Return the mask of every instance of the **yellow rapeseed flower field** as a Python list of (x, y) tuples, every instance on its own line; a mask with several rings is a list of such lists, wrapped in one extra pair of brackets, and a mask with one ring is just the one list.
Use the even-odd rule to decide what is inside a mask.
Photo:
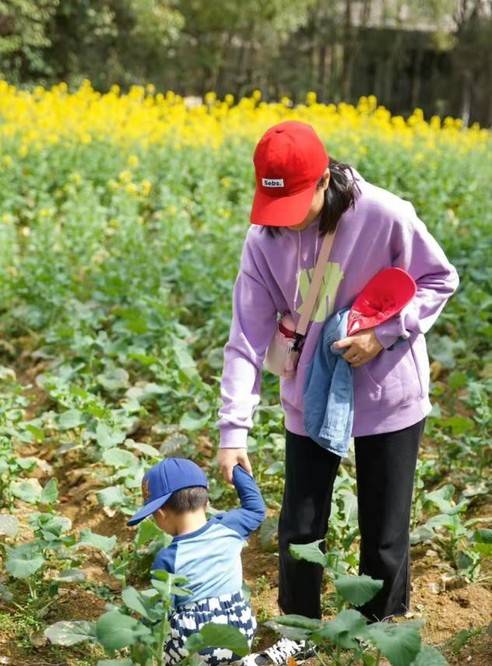
[[(231, 94), (221, 100), (212, 92), (206, 95), (203, 102), (193, 103), (172, 92), (156, 93), (153, 86), (134, 86), (124, 95), (116, 85), (105, 95), (95, 91), (89, 82), (84, 82), (76, 92), (70, 92), (66, 84), (61, 83), (48, 90), (39, 86), (30, 91), (20, 90), (0, 80), (0, 146), (6, 148), (15, 137), (17, 153), (22, 157), (32, 150), (63, 142), (78, 142), (84, 144), (99, 140), (144, 147), (168, 141), (175, 145), (218, 147), (237, 138), (254, 141), (270, 126), (283, 120), (294, 119), (310, 123), (328, 143), (334, 136), (348, 144), (351, 155), (364, 156), (373, 141), (396, 144), (406, 149), (416, 148), (415, 159), (419, 161), (429, 149), (452, 147), (453, 151), (465, 153), (490, 141), (490, 132), (475, 125), (465, 129), (459, 119), (434, 117), (425, 120), (422, 110), (417, 109), (407, 118), (391, 114), (374, 96), (362, 97), (356, 106), (347, 103), (331, 104), (318, 103), (315, 93), (308, 93), (305, 103), (295, 105), (287, 97), (278, 102), (263, 102), (259, 91), (236, 102)], [(128, 163), (130, 167), (138, 166), (138, 157), (131, 154)]]

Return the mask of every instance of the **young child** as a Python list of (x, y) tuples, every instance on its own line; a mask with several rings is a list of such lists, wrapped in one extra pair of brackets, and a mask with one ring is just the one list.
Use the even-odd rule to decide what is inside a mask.
[[(158, 551), (151, 570), (163, 569), (173, 574), (185, 576), (187, 580), (186, 588), (192, 591), (190, 596), (174, 597), (174, 610), (170, 618), (171, 637), (164, 649), (166, 665), (179, 663), (188, 654), (184, 646), (188, 637), (210, 622), (230, 625), (238, 628), (247, 638), (250, 646), (256, 629), (256, 621), (249, 604), (242, 595), (242, 574), (241, 551), (249, 534), (257, 528), (265, 518), (265, 505), (254, 479), (238, 464), (233, 469), (233, 482), (239, 496), (241, 507), (215, 516), (207, 521), (208, 485), (207, 477), (199, 466), (190, 460), (178, 458), (167, 458), (147, 471), (142, 482), (144, 506), (128, 521), (128, 525), (135, 525), (152, 514), (158, 526), (173, 537), (172, 544)], [(212, 666), (229, 663), (236, 658), (231, 650), (213, 648), (200, 653), (204, 662)]]

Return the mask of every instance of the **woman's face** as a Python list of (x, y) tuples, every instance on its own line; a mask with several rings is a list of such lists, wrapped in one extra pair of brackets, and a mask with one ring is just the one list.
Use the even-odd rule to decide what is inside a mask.
[(305, 218), (300, 224), (289, 226), (288, 228), (295, 231), (301, 231), (308, 227), (318, 216), (322, 209), (324, 202), (324, 198), (325, 192), (328, 187), (330, 178), (330, 171), (328, 167), (322, 177), (323, 181), (316, 189), (312, 200), (311, 205)]

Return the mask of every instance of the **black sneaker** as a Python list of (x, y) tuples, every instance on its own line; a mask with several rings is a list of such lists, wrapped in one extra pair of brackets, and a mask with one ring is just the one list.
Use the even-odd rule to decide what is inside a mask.
[(296, 641), (286, 638), (282, 638), (269, 648), (259, 653), (253, 653), (244, 658), (241, 662), (242, 666), (259, 666), (284, 665), (290, 657), (294, 658), (297, 664), (301, 664), (308, 659), (315, 655), (314, 649), (305, 641)]

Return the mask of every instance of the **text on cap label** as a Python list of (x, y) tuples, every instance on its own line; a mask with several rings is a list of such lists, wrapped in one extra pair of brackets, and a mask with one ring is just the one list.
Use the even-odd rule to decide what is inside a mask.
[(284, 187), (284, 179), (274, 179), (262, 178), (262, 184), (264, 187), (273, 188)]

